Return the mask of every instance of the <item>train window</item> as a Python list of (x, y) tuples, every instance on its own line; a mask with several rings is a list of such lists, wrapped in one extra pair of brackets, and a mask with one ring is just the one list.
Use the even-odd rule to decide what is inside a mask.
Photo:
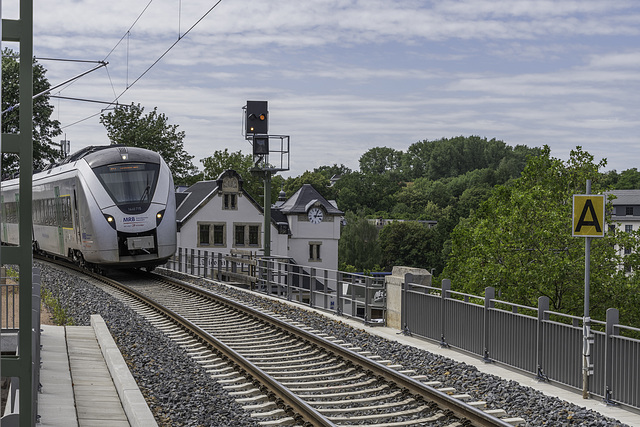
[[(103, 166), (94, 169), (97, 176), (111, 197), (121, 208), (125, 205), (131, 205), (128, 211), (132, 212), (146, 210), (152, 199), (157, 182), (159, 171), (159, 165), (150, 163), (123, 163)], [(144, 210), (141, 206), (145, 206)]]

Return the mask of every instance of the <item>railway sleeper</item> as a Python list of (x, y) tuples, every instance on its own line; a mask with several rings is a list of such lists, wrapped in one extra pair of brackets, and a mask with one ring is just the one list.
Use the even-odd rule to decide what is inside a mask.
[(276, 407), (276, 403), (271, 401), (270, 401), (262, 403), (253, 405), (242, 406), (243, 409), (247, 411), (254, 411), (261, 410), (269, 408)]
[(522, 419), (524, 418), (517, 417), (513, 417), (511, 418), (501, 418), (501, 420), (509, 424), (516, 426), (518, 426), (526, 424), (526, 420)]
[(342, 390), (349, 389), (351, 394), (356, 394), (359, 392), (360, 394), (367, 393), (369, 390), (353, 390), (357, 387), (362, 387), (373, 384), (379, 381), (376, 379), (370, 379), (358, 383), (342, 384), (323, 387), (298, 388), (294, 391), (298, 396), (301, 393), (309, 393), (320, 392), (325, 393), (331, 390)]
[[(391, 387), (387, 384), (383, 384), (377, 387), (369, 389), (357, 390), (351, 390), (343, 392), (332, 393), (312, 394), (299, 393), (300, 390), (297, 390), (300, 397), (304, 397), (305, 400), (312, 399), (340, 398), (348, 397), (368, 393), (377, 393), (389, 388)], [(366, 385), (370, 385), (370, 382), (365, 383), (367, 384), (362, 383), (358, 386)], [(317, 404), (314, 400), (313, 405)], [(321, 404), (322, 400), (317, 403)], [(345, 400), (341, 399), (340, 401), (342, 402)]]
[[(323, 414), (336, 414), (353, 412), (370, 411), (375, 411), (383, 409), (386, 409), (413, 404), (416, 400), (412, 398), (408, 398), (402, 401), (390, 402), (378, 405), (370, 406), (366, 406), (343, 408), (331, 408), (319, 409), (318, 411)], [(385, 413), (388, 415), (392, 415), (395, 413)], [(351, 401), (344, 403), (351, 403)]]
[(251, 416), (253, 418), (263, 418), (272, 417), (278, 415), (287, 413), (282, 409), (278, 408), (271, 411), (259, 413), (252, 413)]
[[(276, 380), (281, 381), (289, 379), (303, 380), (307, 380), (316, 379), (320, 381), (310, 382), (308, 383), (316, 383), (320, 384), (324, 382), (325, 384), (328, 378), (333, 376), (340, 375), (346, 375), (355, 371), (355, 368), (346, 368), (345, 370), (328, 373), (322, 373), (305, 375), (301, 375), (291, 378), (291, 375), (277, 375), (279, 376), (272, 375)], [(329, 368), (334, 370), (334, 367)], [(309, 382), (303, 382), (306, 384)]]
[(262, 394), (255, 394), (255, 395), (248, 397), (240, 398), (236, 399), (236, 402), (241, 403), (248, 403), (260, 401), (268, 401), (269, 399), (268, 395)]
[[(336, 357), (328, 360), (311, 363), (304, 364), (299, 366), (305, 368), (300, 370), (278, 369), (275, 368), (271, 369), (263, 369), (270, 375), (293, 374), (309, 372), (311, 369), (318, 371), (324, 370), (335, 369), (345, 366), (345, 362), (341, 362), (338, 364), (332, 365), (337, 361)], [(294, 366), (286, 365), (292, 368)], [(322, 366), (321, 368), (317, 368), (318, 366)]]
[(227, 393), (231, 396), (243, 396), (252, 395), (250, 396), (256, 395), (261, 393), (261, 390), (258, 388), (247, 389), (249, 390), (239, 391), (232, 391)]
[(258, 422), (258, 425), (263, 426), (269, 427), (274, 426), (282, 426), (284, 425), (289, 426), (293, 425), (297, 425), (299, 424), (294, 424), (295, 420), (294, 418), (290, 417), (281, 417), (283, 418), (273, 419), (275, 420), (264, 421)]
[[(361, 403), (375, 402), (376, 401), (394, 398), (404, 392), (396, 390), (390, 393), (386, 394), (380, 394), (373, 396), (357, 399), (343, 399), (353, 395), (349, 392), (341, 393), (340, 394), (341, 399), (333, 400), (327, 400), (315, 401), (309, 403), (314, 407), (321, 406), (335, 406), (348, 404)], [(382, 386), (379, 390), (370, 390), (373, 392), (377, 392), (383, 390)], [(325, 397), (326, 395), (321, 397)]]
[[(364, 373), (360, 373), (350, 377), (343, 377), (332, 379), (325, 379), (317, 381), (290, 382), (281, 382), (284, 387), (291, 388), (304, 387), (312, 385), (332, 384), (339, 383), (343, 383), (349, 381), (355, 381), (367, 375)], [(346, 384), (347, 386), (350, 384)]]
[(228, 390), (240, 390), (246, 388), (255, 386), (255, 384), (251, 382), (244, 382), (246, 383), (235, 384), (222, 386), (223, 389)]
[[(424, 405), (403, 411), (388, 413), (366, 415), (362, 415), (339, 417), (328, 417), (329, 420), (333, 422), (365, 421), (372, 420), (379, 420), (389, 418), (401, 417), (419, 414), (419, 413), (429, 409), (428, 405)], [(439, 413), (428, 418), (408, 420), (413, 424), (406, 424), (409, 425), (413, 425), (424, 422), (432, 422), (446, 417), (445, 413), (439, 411)]]

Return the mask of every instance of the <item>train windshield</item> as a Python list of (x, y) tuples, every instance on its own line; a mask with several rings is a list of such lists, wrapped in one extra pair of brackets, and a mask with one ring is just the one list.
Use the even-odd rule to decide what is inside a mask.
[(120, 208), (124, 213), (141, 213), (147, 210), (153, 197), (158, 178), (159, 168), (159, 164), (149, 163), (118, 163), (99, 167), (93, 170), (113, 200)]

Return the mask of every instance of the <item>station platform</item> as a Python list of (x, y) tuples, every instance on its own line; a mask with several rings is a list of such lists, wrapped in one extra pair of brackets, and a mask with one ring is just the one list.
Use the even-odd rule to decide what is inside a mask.
[(158, 426), (143, 396), (131, 374), (104, 321), (99, 315), (92, 315), (91, 326), (41, 326), (41, 367), (40, 376), (41, 390), (38, 396), (38, 404), (39, 426), (112, 426), (116, 427), (133, 426)]

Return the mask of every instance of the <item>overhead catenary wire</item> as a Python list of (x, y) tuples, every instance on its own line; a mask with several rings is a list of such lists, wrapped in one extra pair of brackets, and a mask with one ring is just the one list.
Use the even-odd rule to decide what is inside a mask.
[[(177, 40), (172, 43), (160, 56), (139, 75), (131, 84), (127, 84), (124, 90), (109, 103), (107, 103), (108, 106), (117, 104), (120, 98), (132, 87), (139, 81), (156, 65), (186, 36), (203, 20), (223, 1), (219, 0), (214, 4), (190, 27), (183, 34), (179, 34)], [(136, 19), (129, 29), (116, 45), (104, 59), (108, 58), (111, 54), (129, 33), (133, 27), (138, 21), (142, 15), (147, 9), (153, 0), (150, 0), (146, 7)], [(61, 127), (61, 129), (65, 129), (100, 115), (103, 112), (101, 111), (65, 126)]]

